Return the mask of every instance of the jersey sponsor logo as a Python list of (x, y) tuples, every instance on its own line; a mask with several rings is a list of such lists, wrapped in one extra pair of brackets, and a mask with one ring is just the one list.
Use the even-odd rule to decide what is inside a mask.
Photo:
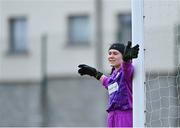
[(118, 86), (117, 82), (114, 83), (108, 86), (108, 91), (109, 95), (116, 91), (117, 91), (119, 86)]

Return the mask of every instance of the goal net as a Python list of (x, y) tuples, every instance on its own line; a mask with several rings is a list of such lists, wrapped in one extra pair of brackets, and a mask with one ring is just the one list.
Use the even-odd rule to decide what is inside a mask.
[(145, 125), (148, 127), (180, 127), (180, 0), (144, 0), (144, 44), (145, 52), (144, 56), (145, 60), (144, 62), (145, 68)]

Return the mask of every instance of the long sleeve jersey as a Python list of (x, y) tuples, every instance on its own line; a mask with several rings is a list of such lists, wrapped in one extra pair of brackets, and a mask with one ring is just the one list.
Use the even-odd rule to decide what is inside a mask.
[(132, 82), (134, 69), (132, 63), (132, 61), (127, 61), (129, 62), (123, 62), (120, 69), (117, 71), (118, 70), (114, 70), (112, 74), (108, 77), (105, 77), (103, 80), (103, 85), (108, 91), (109, 92), (108, 105), (107, 111), (109, 112), (115, 110), (123, 110), (121, 111), (127, 110), (131, 110), (132, 108)]

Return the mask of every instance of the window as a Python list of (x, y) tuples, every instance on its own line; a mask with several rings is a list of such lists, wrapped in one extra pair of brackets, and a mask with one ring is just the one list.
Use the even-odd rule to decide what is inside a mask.
[(69, 26), (68, 33), (68, 43), (71, 45), (85, 45), (89, 44), (90, 26), (89, 28), (89, 17), (87, 16), (70, 16), (68, 19), (68, 28)]
[(118, 27), (117, 38), (118, 42), (126, 44), (128, 40), (129, 42), (129, 40), (131, 41), (132, 36), (131, 38), (132, 33), (131, 35), (132, 30), (131, 21), (131, 15), (129, 14), (121, 14), (119, 15), (118, 16)]
[(13, 18), (9, 20), (10, 36), (10, 52), (13, 53), (19, 53), (26, 52), (27, 50), (27, 22), (25, 18)]

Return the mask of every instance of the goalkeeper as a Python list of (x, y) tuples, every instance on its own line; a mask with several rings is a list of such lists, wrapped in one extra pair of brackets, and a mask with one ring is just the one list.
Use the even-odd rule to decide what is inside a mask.
[(129, 40), (127, 46), (123, 44), (117, 43), (112, 44), (109, 49), (108, 53), (108, 60), (111, 66), (112, 66), (112, 70), (110, 76), (106, 76), (102, 73), (98, 71), (94, 68), (84, 64), (82, 64), (78, 66), (79, 68), (78, 73), (81, 75), (87, 75), (95, 77), (96, 79), (101, 81), (102, 85), (108, 90), (109, 97), (108, 102), (108, 106), (107, 110), (108, 114), (107, 121), (107, 126), (110, 127), (132, 127), (133, 123), (132, 116), (132, 85), (133, 75), (134, 69), (132, 63), (132, 59), (134, 59), (138, 57), (139, 47), (138, 43), (136, 46), (132, 47), (131, 46), (132, 43)]

